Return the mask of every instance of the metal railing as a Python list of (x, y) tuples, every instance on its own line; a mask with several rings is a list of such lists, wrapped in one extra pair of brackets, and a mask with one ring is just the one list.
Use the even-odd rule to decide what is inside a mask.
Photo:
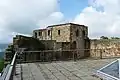
[(15, 66), (16, 66), (16, 62), (17, 52), (16, 52), (10, 65), (9, 63), (5, 69), (4, 69), (1, 75), (0, 80), (12, 80), (14, 72)]
[[(45, 50), (43, 51), (24, 51), (22, 56), (23, 60), (23, 62), (34, 62), (38, 61), (43, 62), (48, 61), (52, 61), (67, 60), (75, 60), (79, 59), (86, 56), (84, 56), (84, 51), (82, 50)], [(88, 51), (87, 49), (86, 51)]]
[(22, 57), (24, 62), (34, 62), (39, 61), (43, 62), (48, 61), (65, 60), (78, 60), (82, 58), (86, 58), (97, 59), (109, 58), (113, 58), (120, 57), (120, 48), (107, 48), (105, 49), (84, 49), (68, 50), (52, 50), (36, 51), (23, 51)]
[[(1, 80), (13, 80), (13, 76), (15, 75), (16, 71), (17, 57), (19, 55), (23, 52), (25, 48), (20, 48), (22, 49), (18, 49), (14, 55), (12, 60), (11, 63), (6, 66), (6, 68), (4, 68), (1, 74), (0, 79)], [(22, 79), (22, 78), (21, 77), (21, 79)]]
[(12, 64), (8, 64), (5, 69), (4, 69), (0, 78), (0, 80), (11, 80), (13, 79), (13, 75), (15, 74), (16, 65), (18, 62), (17, 63), (17, 58), (21, 59), (23, 63), (24, 62), (31, 62), (36, 61), (34, 62), (39, 61), (43, 62), (48, 61), (64, 60), (76, 60), (87, 57), (92, 58), (102, 59), (103, 58), (120, 57), (120, 48), (107, 48), (105, 49), (84, 49), (68, 50), (52, 50), (36, 51), (24, 51), (24, 49), (20, 50), (16, 50), (18, 51), (15, 53), (11, 63)]

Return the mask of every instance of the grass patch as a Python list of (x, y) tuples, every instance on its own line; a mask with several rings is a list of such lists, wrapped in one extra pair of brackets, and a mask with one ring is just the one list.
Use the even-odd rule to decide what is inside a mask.
[(4, 59), (0, 59), (0, 71), (1, 73), (4, 67)]

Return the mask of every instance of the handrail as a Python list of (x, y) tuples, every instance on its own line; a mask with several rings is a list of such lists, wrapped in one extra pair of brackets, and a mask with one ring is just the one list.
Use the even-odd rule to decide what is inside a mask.
[(14, 71), (14, 67), (17, 65), (15, 65), (16, 63), (17, 51), (14, 55), (13, 59), (12, 60), (11, 64), (7, 64), (10, 65), (6, 67), (3, 73), (4, 75), (3, 74), (0, 78), (0, 80), (8, 80), (12, 79), (13, 76), (12, 75)]
[(2, 76), (1, 75), (0, 80), (5, 80), (6, 77), (10, 67), (10, 64), (8, 64), (4, 70), (2, 71), (5, 71), (1, 74)]
[(15, 68), (16, 60), (17, 52), (16, 52), (10, 65), (10, 67), (7, 75), (5, 80), (10, 80), (11, 77), (13, 72), (14, 66)]
[(16, 58), (17, 54), (17, 52), (16, 52), (11, 63), (11, 65), (12, 67), (15, 63)]

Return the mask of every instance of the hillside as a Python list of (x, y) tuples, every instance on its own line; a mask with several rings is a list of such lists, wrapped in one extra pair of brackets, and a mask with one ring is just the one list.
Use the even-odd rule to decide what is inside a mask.
[(0, 58), (2, 58), (4, 54), (4, 50), (7, 48), (8, 44), (0, 44)]
[(0, 44), (0, 51), (6, 50), (4, 49), (7, 48), (8, 44)]

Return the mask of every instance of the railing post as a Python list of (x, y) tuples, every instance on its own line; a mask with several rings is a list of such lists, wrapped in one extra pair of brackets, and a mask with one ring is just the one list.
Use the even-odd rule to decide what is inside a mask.
[(74, 59), (74, 51), (72, 51), (73, 55), (73, 61)]
[(76, 50), (73, 50), (73, 60), (76, 61)]
[(45, 60), (45, 55), (43, 51), (43, 63)]
[(100, 59), (102, 59), (102, 49), (100, 49)]

